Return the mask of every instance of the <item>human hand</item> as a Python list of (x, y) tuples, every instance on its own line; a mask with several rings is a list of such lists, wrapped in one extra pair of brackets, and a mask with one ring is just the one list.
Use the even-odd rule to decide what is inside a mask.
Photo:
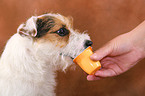
[(98, 80), (105, 77), (109, 77), (116, 76), (127, 71), (129, 69), (135, 65), (143, 58), (145, 57), (145, 44), (144, 37), (143, 39), (141, 34), (141, 37), (139, 34), (138, 38), (134, 37), (137, 36), (136, 33), (137, 32), (129, 32), (115, 38), (109, 42), (104, 46), (98, 50), (94, 52), (94, 53), (90, 58), (95, 61), (99, 61), (98, 60), (101, 62), (102, 68), (99, 70), (93, 75), (88, 75), (87, 78), (89, 80)]

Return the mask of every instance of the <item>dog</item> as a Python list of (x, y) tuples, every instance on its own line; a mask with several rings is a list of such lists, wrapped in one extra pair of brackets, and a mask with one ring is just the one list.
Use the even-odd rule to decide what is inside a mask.
[(92, 45), (92, 42), (89, 35), (85, 33), (79, 33), (79, 31), (73, 29), (72, 18), (70, 17), (66, 17), (59, 14), (52, 13), (48, 13), (38, 16), (33, 16), (29, 18), (26, 22), (21, 24), (18, 28), (16, 33), (9, 39), (1, 56), (0, 61), (0, 96), (56, 96), (55, 89), (56, 83), (55, 79), (56, 77), (56, 73), (54, 73), (58, 70), (63, 70), (63, 71), (70, 66), (74, 64), (72, 60), (88, 47)]

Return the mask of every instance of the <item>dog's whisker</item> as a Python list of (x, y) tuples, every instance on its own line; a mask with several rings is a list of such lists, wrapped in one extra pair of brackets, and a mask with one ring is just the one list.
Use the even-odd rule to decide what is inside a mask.
[(68, 65), (69, 64), (65, 61), (64, 56), (65, 55), (61, 55), (61, 57), (62, 61), (66, 64), (63, 66), (63, 71), (65, 72), (66, 69)]

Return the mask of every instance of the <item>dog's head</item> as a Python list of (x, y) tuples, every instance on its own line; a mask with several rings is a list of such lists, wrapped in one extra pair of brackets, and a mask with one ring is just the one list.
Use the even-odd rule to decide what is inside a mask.
[(26, 23), (20, 25), (17, 31), (22, 37), (27, 38), (28, 38), (33, 41), (33, 47), (34, 51), (36, 54), (36, 56), (39, 60), (54, 66), (57, 68), (65, 69), (67, 67), (72, 64), (72, 59), (79, 55), (85, 48), (92, 45), (92, 41), (91, 43), (90, 38), (87, 34), (83, 33), (82, 34), (78, 32), (79, 31), (73, 29), (72, 20), (72, 18), (65, 17), (59, 14), (54, 14), (48, 13), (50, 14), (46, 14), (38, 16), (33, 16), (26, 21)]

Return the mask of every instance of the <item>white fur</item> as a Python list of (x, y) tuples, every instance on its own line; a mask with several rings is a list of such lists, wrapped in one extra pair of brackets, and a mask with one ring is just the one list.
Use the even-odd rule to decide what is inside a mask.
[[(55, 89), (56, 84), (55, 80), (56, 74), (55, 76), (55, 71), (60, 69), (64, 70), (68, 67), (73, 63), (71, 58), (70, 57), (74, 58), (84, 50), (84, 44), (85, 40), (90, 40), (90, 37), (86, 34), (81, 34), (73, 30), (72, 28), (68, 27), (71, 33), (70, 37), (69, 38), (69, 42), (66, 46), (62, 48), (56, 47), (54, 43), (49, 42), (41, 43), (34, 42), (32, 38), (27, 38), (29, 37), (22, 36), (18, 33), (14, 34), (7, 43), (4, 51), (1, 57), (0, 62), (0, 96), (54, 96), (56, 95), (54, 91)], [(65, 22), (65, 20), (62, 15), (56, 14), (46, 14), (44, 15), (31, 17), (26, 23), (25, 29), (29, 30), (28, 31), (32, 30), (36, 30), (36, 19), (39, 17), (49, 15), (54, 16), (59, 19)], [(21, 27), (25, 25), (21, 24), (18, 29), (18, 32)], [(31, 35), (36, 36), (36, 33)], [(68, 23), (67, 26), (69, 26)]]

